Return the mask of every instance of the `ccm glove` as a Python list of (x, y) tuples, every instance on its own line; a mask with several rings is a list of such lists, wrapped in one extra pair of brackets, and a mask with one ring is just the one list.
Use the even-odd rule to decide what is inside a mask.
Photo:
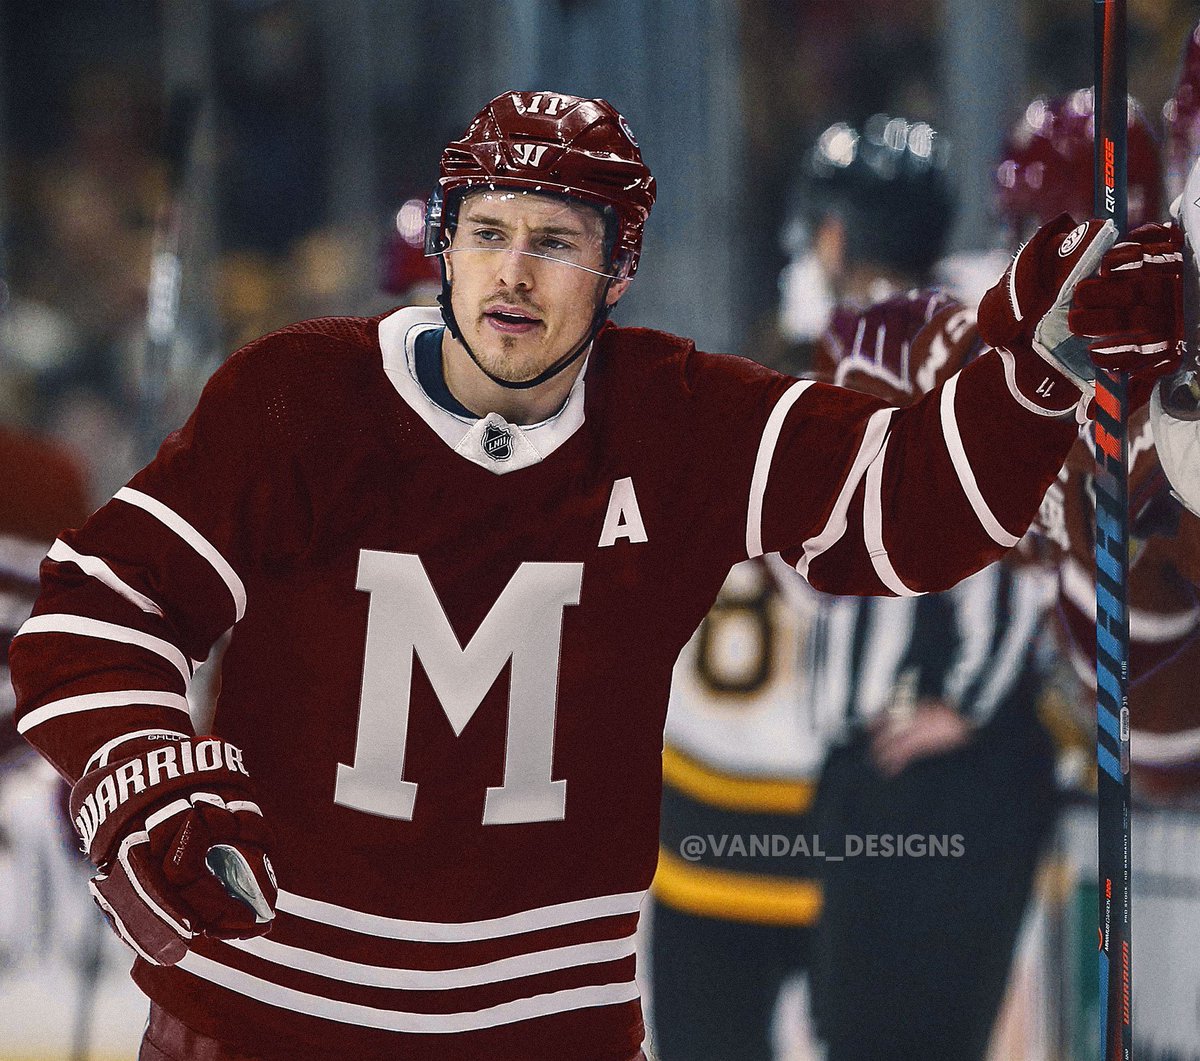
[(1001, 352), (1010, 389), (1021, 404), (1043, 415), (1063, 416), (1077, 408), (1081, 393), (1090, 399), (1094, 391), (1094, 375), (1087, 339), (1073, 335), (1069, 326), (1069, 312), (1077, 284), (1099, 269), (1102, 258), (1118, 239), (1115, 224), (1095, 220), (1076, 225), (1068, 214), (1062, 214), (1039, 229), (1018, 252), (999, 283), (985, 294), (979, 306), (978, 327), (984, 342)]
[[(1026, 407), (1046, 415), (1064, 415), (1078, 405), (1080, 393), (1091, 403), (1097, 368), (1130, 373), (1131, 408), (1145, 402), (1154, 379), (1176, 367), (1182, 335), (1181, 235), (1172, 226), (1143, 225), (1119, 244), (1114, 224), (1093, 220), (1077, 225), (1064, 213), (1040, 229), (1018, 253), (1000, 283), (986, 293), (978, 311), (981, 338), (1001, 352), (1011, 390)], [(1027, 355), (1031, 349), (1041, 361)], [(1064, 385), (1063, 377), (1076, 389)]]
[(277, 889), (267, 855), (268, 835), (238, 748), (224, 741), (163, 734), (132, 741), (121, 749), (127, 757), (92, 768), (72, 787), (70, 813), (87, 853), (100, 872), (90, 883), (91, 894), (118, 934), (144, 959), (156, 965), (174, 965), (186, 954), (188, 941), (199, 934), (217, 938), (247, 938), (264, 934), (270, 929)]

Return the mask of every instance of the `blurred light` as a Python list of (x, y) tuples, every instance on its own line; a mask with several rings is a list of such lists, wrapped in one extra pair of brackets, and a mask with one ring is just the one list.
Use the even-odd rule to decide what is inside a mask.
[(414, 246), (423, 245), (424, 237), (425, 204), (422, 200), (413, 198), (407, 201), (402, 205), (396, 216), (396, 228), (401, 237), (407, 242)]
[(923, 160), (929, 160), (933, 154), (934, 132), (931, 126), (923, 122), (914, 124), (909, 130), (907, 140), (909, 150), (914, 156)]
[(831, 164), (841, 167), (850, 166), (856, 158), (859, 136), (848, 124), (839, 123), (832, 126), (825, 131), (818, 142), (819, 154)]
[(901, 151), (905, 148), (908, 130), (908, 122), (902, 118), (893, 118), (885, 125), (883, 140), (885, 145), (895, 151)]

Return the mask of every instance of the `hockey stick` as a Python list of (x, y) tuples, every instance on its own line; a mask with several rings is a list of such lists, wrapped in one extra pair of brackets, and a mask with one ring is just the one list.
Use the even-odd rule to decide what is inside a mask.
[(161, 423), (178, 323), (181, 278), (182, 190), (187, 171), (191, 145), (201, 111), (201, 98), (193, 89), (180, 89), (172, 94), (167, 104), (161, 153), (166, 173), (166, 194), (160, 206), (154, 233), (146, 315), (146, 339), (139, 383), (137, 438), (139, 456), (146, 462), (153, 456), (161, 439)]
[[(1095, 476), (1097, 639), (1097, 723), (1099, 934), (1099, 1010), (1101, 1061), (1130, 1061), (1132, 1052), (1132, 1011), (1129, 725), (1128, 699), (1129, 659), (1128, 586), (1129, 555), (1127, 390), (1125, 374), (1098, 372), (1096, 381)], [(1126, 170), (1127, 131), (1126, 0), (1094, 0), (1095, 129), (1094, 212), (1098, 218), (1111, 218), (1122, 233), (1127, 229)]]

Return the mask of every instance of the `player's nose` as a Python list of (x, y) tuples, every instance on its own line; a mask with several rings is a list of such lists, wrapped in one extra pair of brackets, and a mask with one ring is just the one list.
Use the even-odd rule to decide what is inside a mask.
[(509, 288), (529, 289), (533, 286), (534, 260), (519, 247), (512, 247), (497, 253), (497, 279), (502, 286)]

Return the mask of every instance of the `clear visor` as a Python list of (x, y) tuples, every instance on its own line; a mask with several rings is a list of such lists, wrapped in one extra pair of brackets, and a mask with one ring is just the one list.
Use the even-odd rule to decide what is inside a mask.
[(561, 196), (510, 189), (471, 191), (462, 201), (450, 246), (426, 256), (464, 256), (468, 259), (499, 254), (512, 254), (557, 267), (566, 267), (609, 279), (620, 280), (629, 278), (628, 256), (618, 256), (616, 262), (609, 262), (606, 250), (605, 216), (596, 207)]

